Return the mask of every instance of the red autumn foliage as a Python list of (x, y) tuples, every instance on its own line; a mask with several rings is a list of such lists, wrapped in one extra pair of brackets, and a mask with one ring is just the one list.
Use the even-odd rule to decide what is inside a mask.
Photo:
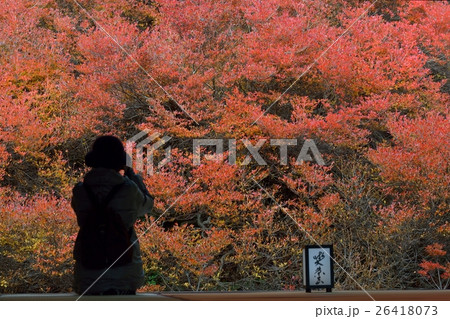
[[(337, 289), (360, 289), (351, 277), (367, 289), (443, 288), (449, 276), (449, 169), (450, 147), (448, 82), (449, 4), (444, 1), (378, 1), (372, 8), (370, 2), (358, 0), (317, 1), (283, 0), (186, 1), (164, 0), (65, 0), (51, 1), (5, 0), (0, 9), (0, 238), (0, 292), (69, 291), (72, 262), (71, 252), (76, 226), (69, 202), (72, 187), (85, 171), (83, 157), (96, 135), (113, 133), (125, 140), (143, 128), (171, 136), (172, 162), (144, 180), (156, 200), (154, 208), (165, 215), (158, 221), (143, 219), (138, 224), (147, 280), (144, 290), (255, 290), (302, 289), (302, 246), (314, 243), (333, 243), (337, 260), (344, 269), (336, 268)], [(288, 166), (280, 164), (279, 149), (266, 142), (259, 151), (268, 164), (260, 167), (254, 160), (242, 165), (248, 153), (240, 141), (278, 138), (314, 139), (327, 165), (294, 163), (302, 145), (290, 146)], [(202, 158), (200, 167), (193, 164), (192, 149), (186, 141), (193, 138), (237, 139), (236, 165)]]
[(422, 268), (417, 272), (421, 275), (429, 282), (434, 286), (439, 289), (445, 289), (449, 287), (450, 281), (450, 262), (446, 262), (445, 266), (438, 262), (440, 258), (442, 262), (442, 257), (446, 255), (446, 251), (443, 248), (443, 244), (433, 243), (432, 245), (428, 245), (425, 249), (427, 256), (435, 261), (424, 260), (418, 265)]
[(446, 255), (446, 251), (442, 250), (443, 249), (443, 245), (441, 244), (435, 243), (431, 245), (427, 245), (429, 246), (425, 247), (426, 253), (430, 256), (444, 256)]

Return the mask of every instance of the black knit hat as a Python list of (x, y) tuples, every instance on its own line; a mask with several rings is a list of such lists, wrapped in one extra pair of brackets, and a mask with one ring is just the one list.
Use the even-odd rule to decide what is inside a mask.
[(85, 162), (88, 167), (96, 168), (100, 167), (113, 169), (118, 170), (122, 169), (126, 163), (126, 153), (123, 146), (121, 140), (114, 136), (101, 136), (96, 139), (94, 143), (91, 151), (86, 154), (85, 158)]

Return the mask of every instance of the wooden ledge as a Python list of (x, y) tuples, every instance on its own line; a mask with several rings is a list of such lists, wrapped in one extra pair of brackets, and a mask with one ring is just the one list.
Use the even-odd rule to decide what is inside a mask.
[[(179, 300), (192, 301), (371, 301), (371, 296), (378, 301), (450, 301), (450, 290), (390, 290), (386, 291), (368, 291), (370, 296), (363, 291), (334, 291), (330, 293), (322, 292), (317, 292), (307, 293), (303, 291), (272, 291), (250, 292), (171, 292), (149, 293), (139, 293), (135, 295), (111, 296), (84, 296), (79, 300), (90, 301), (173, 301)], [(73, 293), (64, 293), (52, 294), (10, 294), (0, 295), (0, 301), (75, 301), (79, 296)]]
[(368, 291), (368, 294), (363, 291), (334, 291), (330, 293), (322, 292), (315, 292), (307, 293), (303, 291), (280, 291), (250, 292), (199, 292), (195, 293), (189, 292), (164, 292), (164, 296), (172, 297), (179, 300), (219, 301), (283, 301), (372, 301), (371, 295), (375, 300), (382, 301), (450, 301), (450, 290), (391, 290), (389, 291)]

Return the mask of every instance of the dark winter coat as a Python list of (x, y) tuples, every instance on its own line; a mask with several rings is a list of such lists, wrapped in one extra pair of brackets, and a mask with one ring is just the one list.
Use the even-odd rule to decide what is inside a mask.
[[(113, 267), (105, 272), (106, 269), (95, 270), (91, 269), (87, 269), (78, 261), (76, 261), (74, 271), (74, 290), (79, 294), (83, 294), (97, 278), (102, 277), (90, 288), (88, 293), (97, 293), (109, 290), (129, 290), (134, 291), (140, 287), (144, 282), (144, 275), (139, 243), (133, 226), (138, 218), (150, 213), (153, 206), (153, 197), (144, 194), (148, 191), (140, 191), (143, 187), (142, 179), (137, 175), (127, 177), (112, 169), (102, 168), (94, 168), (85, 175), (83, 183), (78, 183), (73, 189), (72, 206), (76, 214), (77, 220), (79, 226), (83, 225), (86, 221), (88, 212), (91, 211), (92, 204), (82, 184), (88, 184), (96, 196), (101, 200), (106, 197), (110, 190), (116, 185), (124, 183), (109, 204), (114, 211), (120, 215), (124, 223), (127, 228), (132, 228), (131, 242), (136, 241), (133, 247), (133, 255), (132, 262), (123, 266)], [(75, 259), (80, 256), (79, 247), (75, 247), (74, 252)]]

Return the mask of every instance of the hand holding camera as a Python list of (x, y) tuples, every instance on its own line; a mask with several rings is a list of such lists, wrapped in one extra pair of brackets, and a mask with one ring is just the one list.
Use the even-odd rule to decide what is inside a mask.
[(144, 194), (149, 196), (153, 198), (153, 197), (148, 191), (144, 183), (143, 184), (143, 179), (141, 175), (135, 173), (133, 169), (131, 167), (125, 166), (124, 169), (124, 175), (128, 177), (131, 180), (136, 183), (136, 184), (139, 188)]

